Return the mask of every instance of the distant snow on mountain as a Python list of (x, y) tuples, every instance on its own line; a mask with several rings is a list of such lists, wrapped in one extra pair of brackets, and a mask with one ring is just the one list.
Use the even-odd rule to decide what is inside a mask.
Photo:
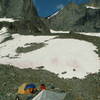
[(77, 32), (77, 33), (90, 36), (95, 36), (100, 37), (100, 33), (96, 33), (90, 32), (92, 33), (81, 32)]
[(59, 13), (59, 11), (56, 12), (47, 18), (49, 19), (53, 17)]
[[(76, 32), (76, 35), (78, 33), (79, 34), (88, 35), (89, 36), (93, 36), (100, 37), (100, 33), (96, 33), (90, 32), (92, 33), (80, 32)], [(56, 34), (63, 33), (70, 33), (70, 31), (58, 31), (51, 29), (50, 28), (50, 32), (53, 33), (58, 33)]]
[(52, 29), (50, 29), (50, 32), (53, 33), (69, 33), (71, 31), (56, 31)]
[(100, 9), (100, 7), (88, 6), (86, 6), (86, 8), (95, 9)]

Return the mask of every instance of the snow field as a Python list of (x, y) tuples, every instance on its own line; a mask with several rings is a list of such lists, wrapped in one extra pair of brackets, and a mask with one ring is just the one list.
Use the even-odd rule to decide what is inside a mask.
[[(96, 46), (95, 46), (91, 43), (88, 42), (75, 39), (55, 39), (54, 40), (55, 36), (27, 36), (15, 34), (15, 35), (12, 36), (14, 39), (1, 44), (0, 45), (0, 63), (5, 64), (11, 64), (21, 68), (30, 68), (28, 67), (35, 69), (40, 66), (44, 66), (44, 69), (48, 70), (57, 74), (59, 74), (59, 77), (70, 78), (74, 77), (83, 78), (88, 74), (86, 73), (91, 73), (98, 72), (98, 71), (100, 68), (100, 60), (98, 56), (94, 51), (95, 49), (96, 51)], [(37, 50), (32, 51), (27, 53), (22, 53), (18, 55), (18, 58), (12, 59), (8, 58), (10, 57), (13, 57), (18, 54), (16, 52), (17, 47), (19, 47), (23, 46), (27, 43), (40, 43), (42, 42), (47, 44), (49, 44), (44, 47)], [(67, 72), (64, 74), (62, 74), (62, 72)], [(6, 56), (9, 55), (9, 57)]]

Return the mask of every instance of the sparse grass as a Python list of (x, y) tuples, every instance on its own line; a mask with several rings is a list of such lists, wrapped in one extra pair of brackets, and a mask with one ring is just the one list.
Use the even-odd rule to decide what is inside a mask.
[[(44, 83), (47, 87), (47, 89), (51, 89), (52, 87), (61, 89), (58, 91), (66, 91), (67, 95), (65, 100), (80, 100), (77, 98), (82, 98), (82, 100), (99, 100), (100, 94), (100, 72), (92, 74), (90, 74), (83, 79), (79, 79), (75, 77), (71, 79), (66, 79), (60, 78), (59, 79), (57, 75), (46, 70), (34, 70), (30, 68), (26, 69), (20, 69), (15, 67), (11, 65), (0, 65), (0, 100), (15, 100), (15, 98), (17, 94), (17, 90), (20, 85), (26, 82), (30, 83), (34, 83), (38, 86), (37, 87), (42, 83)], [(27, 97), (27, 95), (26, 95), (21, 95), (22, 99), (20, 100), (27, 100), (23, 98)], [(55, 89), (54, 90), (55, 92)]]

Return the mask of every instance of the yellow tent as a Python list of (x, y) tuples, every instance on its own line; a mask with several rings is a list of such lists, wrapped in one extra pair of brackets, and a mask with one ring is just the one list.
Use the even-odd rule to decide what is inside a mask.
[(25, 90), (25, 88), (28, 83), (25, 83), (21, 85), (18, 89), (18, 94), (30, 94), (30, 91), (29, 90)]

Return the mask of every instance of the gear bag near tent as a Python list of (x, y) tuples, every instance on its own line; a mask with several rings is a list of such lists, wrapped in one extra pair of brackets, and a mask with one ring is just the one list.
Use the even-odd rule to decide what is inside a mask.
[(66, 96), (66, 93), (62, 93), (54, 92), (48, 90), (44, 90), (42, 91), (31, 100), (64, 100)]

